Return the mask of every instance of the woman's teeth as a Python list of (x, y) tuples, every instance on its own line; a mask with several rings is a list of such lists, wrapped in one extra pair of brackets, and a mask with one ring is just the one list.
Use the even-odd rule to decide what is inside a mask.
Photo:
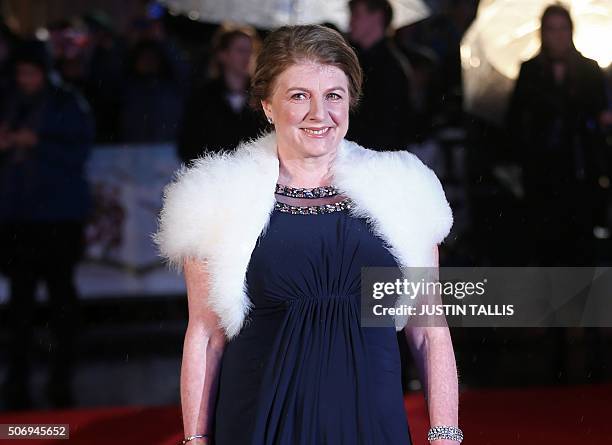
[(326, 128), (318, 130), (313, 129), (303, 128), (304, 131), (309, 134), (316, 135), (322, 135), (326, 133), (329, 129), (329, 127), (326, 127)]

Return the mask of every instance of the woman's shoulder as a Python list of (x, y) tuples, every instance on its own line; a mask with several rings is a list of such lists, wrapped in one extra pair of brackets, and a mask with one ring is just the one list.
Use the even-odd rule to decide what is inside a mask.
[(380, 180), (376, 182), (381, 183), (386, 187), (396, 182), (404, 183), (414, 181), (437, 187), (440, 183), (437, 176), (434, 171), (425, 164), (414, 154), (408, 150), (386, 151), (380, 151), (364, 147), (352, 141), (345, 140), (343, 152), (342, 161), (345, 165), (350, 166), (350, 170), (354, 170), (354, 174), (358, 174), (363, 173), (365, 178), (376, 176)]
[(268, 135), (255, 140), (243, 143), (236, 149), (205, 154), (177, 170), (173, 178), (164, 189), (162, 206), (159, 216), (159, 228), (153, 239), (159, 247), (161, 255), (168, 260), (171, 266), (179, 266), (185, 256), (205, 257), (227, 227), (233, 224), (239, 226), (245, 221), (239, 214), (259, 214), (266, 211), (268, 203), (266, 190), (273, 189), (274, 181), (273, 172), (278, 170), (278, 161), (272, 151)]
[(381, 215), (387, 225), (395, 225), (395, 221), (401, 221), (400, 231), (407, 231), (416, 236), (422, 235), (423, 239), (429, 239), (433, 242), (439, 243), (449, 232), (453, 222), (452, 212), (441, 183), (434, 171), (426, 165), (414, 154), (406, 150), (382, 152), (362, 147), (353, 142), (345, 141), (342, 158), (336, 170), (339, 187), (346, 190), (360, 202), (364, 208), (370, 209), (368, 213)]
[(164, 203), (166, 207), (176, 202), (180, 203), (183, 198), (187, 200), (210, 203), (218, 198), (226, 197), (256, 179), (255, 177), (272, 170), (278, 162), (270, 149), (270, 138), (267, 134), (256, 139), (244, 142), (234, 149), (224, 149), (214, 152), (206, 152), (188, 164), (184, 164), (175, 172), (174, 176), (164, 189)]

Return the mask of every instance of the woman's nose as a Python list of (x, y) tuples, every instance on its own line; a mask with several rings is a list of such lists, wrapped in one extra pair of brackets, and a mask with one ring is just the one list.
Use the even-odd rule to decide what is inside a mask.
[(313, 97), (310, 102), (310, 107), (308, 119), (312, 121), (321, 121), (325, 119), (325, 106), (324, 101), (320, 98)]

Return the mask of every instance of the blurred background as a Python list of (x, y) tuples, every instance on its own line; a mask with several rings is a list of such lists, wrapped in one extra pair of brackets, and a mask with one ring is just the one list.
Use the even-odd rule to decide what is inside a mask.
[[(543, 0), (367, 0), (215, 0), (0, 0), (0, 377), (3, 381), (0, 409), (7, 413), (39, 410), (178, 406), (181, 349), (188, 316), (182, 277), (164, 268), (151, 242), (163, 188), (180, 164), (256, 136), (267, 127), (260, 114), (248, 107), (248, 86), (254, 58), (265, 34), (283, 23), (321, 23), (343, 32), (357, 51), (366, 76), (363, 102), (352, 117), (348, 138), (382, 150), (410, 149), (439, 175), (454, 213), (455, 226), (441, 249), (441, 266), (608, 266), (612, 264), (610, 171), (612, 163), (612, 5), (609, 0), (568, 0), (562, 3)], [(612, 328), (595, 326), (567, 328), (452, 328), (462, 391), (466, 394), (500, 390), (526, 391), (516, 404), (542, 399), (528, 391), (579, 391), (554, 393), (577, 402), (588, 388), (596, 394), (612, 381)], [(405, 367), (405, 393), (417, 394), (420, 387), (414, 367)], [(502, 391), (495, 409), (509, 402)], [(503, 443), (486, 436), (480, 443)]]

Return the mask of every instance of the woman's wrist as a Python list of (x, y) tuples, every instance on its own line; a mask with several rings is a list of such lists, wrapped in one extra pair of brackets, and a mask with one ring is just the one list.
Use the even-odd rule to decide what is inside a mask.
[(427, 437), (428, 441), (433, 445), (455, 445), (460, 444), (463, 439), (463, 433), (459, 427), (452, 425), (437, 425), (431, 427), (428, 432)]
[(210, 445), (211, 443), (208, 438), (196, 438), (198, 439), (194, 439), (186, 443), (186, 445)]
[(207, 445), (211, 443), (209, 439), (211, 437), (207, 434), (195, 434), (193, 435), (189, 435), (184, 438), (180, 443), (180, 445)]

